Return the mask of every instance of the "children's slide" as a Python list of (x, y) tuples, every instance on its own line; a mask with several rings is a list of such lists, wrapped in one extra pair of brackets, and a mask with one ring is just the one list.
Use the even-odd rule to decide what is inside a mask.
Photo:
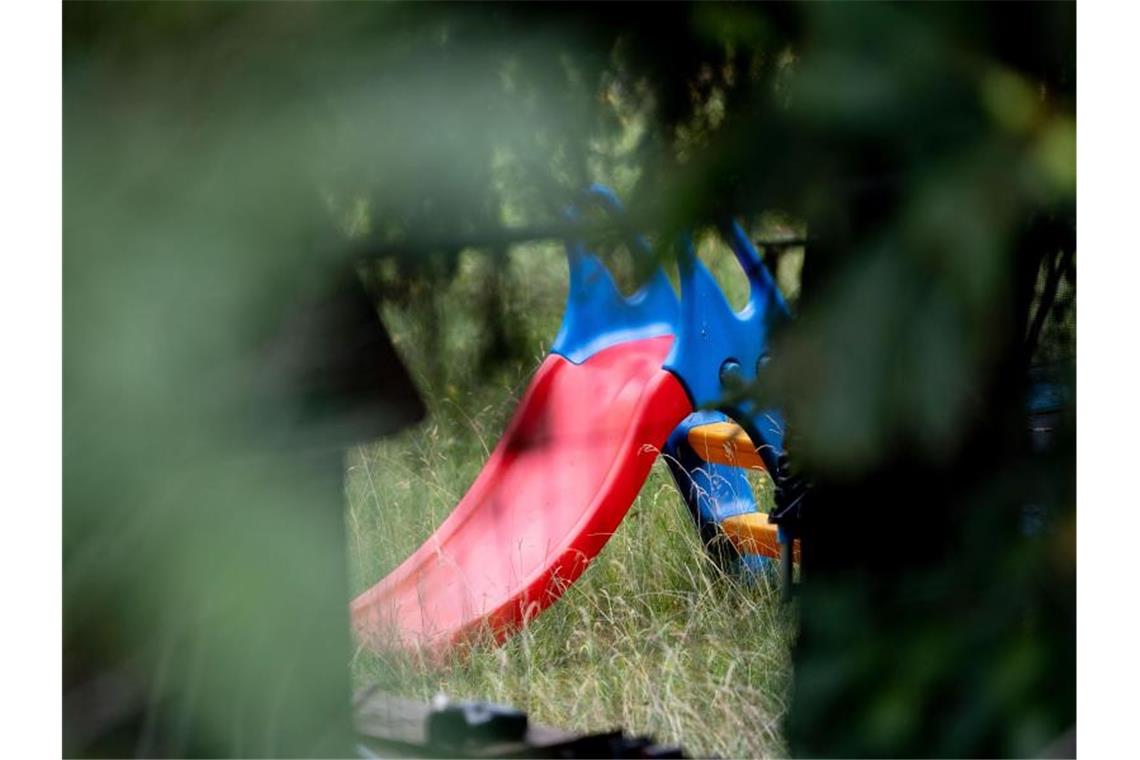
[[(686, 380), (686, 366), (707, 363), (720, 347), (704, 343), (696, 330), (685, 340), (681, 323), (687, 277), (715, 290), (714, 305), (739, 322), (732, 330), (745, 331), (757, 342), (756, 303), (750, 303), (746, 318), (733, 313), (690, 248), (682, 274), (681, 302), (660, 269), (634, 296), (622, 297), (607, 269), (576, 240), (567, 245), (571, 274), (567, 310), (550, 354), (536, 372), (504, 434), (478, 477), (449, 517), (425, 543), (386, 577), (351, 603), (352, 622), (362, 644), (377, 649), (412, 649), (438, 655), (484, 630), (502, 641), (556, 600), (597, 555), (629, 509), (667, 438), (703, 399)], [(594, 186), (589, 197), (616, 211), (621, 210), (611, 192)], [(755, 355), (741, 358), (758, 367), (760, 352)]]
[(484, 625), (504, 636), (551, 603), (583, 570), (612, 534), (636, 496), (658, 452), (672, 430), (691, 410), (679, 382), (660, 368), (673, 340), (667, 336), (631, 341), (602, 350), (579, 366), (554, 353), (541, 364), (505, 433), (474, 484), (434, 535), (383, 581), (354, 600), (352, 611), (358, 630), (428, 648), (450, 645)]

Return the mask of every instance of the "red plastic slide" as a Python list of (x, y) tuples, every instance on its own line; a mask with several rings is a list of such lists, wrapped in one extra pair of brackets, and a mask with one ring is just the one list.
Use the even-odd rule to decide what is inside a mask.
[(553, 353), (540, 366), (498, 445), (471, 488), (438, 530), (391, 574), (352, 601), (353, 626), (364, 645), (379, 649), (418, 649), (441, 653), (486, 626), (501, 640), (552, 603), (600, 551), (632, 504), (669, 433), (693, 410), (681, 383), (661, 367), (674, 338), (664, 336), (630, 341), (601, 350), (579, 365)]

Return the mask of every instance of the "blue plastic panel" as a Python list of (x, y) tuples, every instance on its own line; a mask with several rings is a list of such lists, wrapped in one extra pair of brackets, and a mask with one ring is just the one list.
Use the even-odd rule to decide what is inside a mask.
[[(676, 334), (678, 329), (679, 305), (672, 287), (663, 271), (658, 266), (649, 280), (635, 293), (628, 298), (622, 295), (610, 273), (601, 261), (587, 250), (582, 240), (569, 240), (566, 244), (570, 276), (567, 302), (560, 330), (550, 351), (579, 364), (603, 349), (628, 341)], [(621, 204), (610, 189), (594, 184), (586, 193), (586, 201), (599, 204), (616, 215), (622, 212)], [(647, 256), (652, 254), (648, 244), (643, 238), (637, 237), (632, 240), (631, 254)], [(571, 208), (567, 213), (568, 218), (577, 220), (579, 211)]]
[(681, 287), (679, 335), (664, 366), (680, 379), (696, 408), (725, 410), (748, 431), (770, 471), (776, 471), (776, 460), (783, 447), (783, 419), (778, 411), (758, 406), (750, 399), (732, 400), (733, 391), (739, 389), (725, 384), (726, 374), (732, 386), (746, 386), (753, 383), (767, 360), (771, 329), (791, 317), (776, 283), (741, 227), (734, 222), (722, 231), (750, 282), (749, 301), (738, 313), (732, 309), (712, 275), (696, 255), (690, 235), (684, 235), (680, 243), (679, 262)]

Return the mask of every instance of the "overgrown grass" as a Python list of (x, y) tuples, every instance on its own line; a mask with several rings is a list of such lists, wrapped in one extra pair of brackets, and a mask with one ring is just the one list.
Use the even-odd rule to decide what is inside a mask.
[[(465, 656), (433, 670), (407, 657), (358, 652), (353, 667), (358, 684), (379, 681), (388, 690), (424, 700), (441, 691), (456, 697), (487, 699), (522, 707), (538, 722), (579, 730), (622, 729), (653, 734), (659, 741), (680, 743), (693, 755), (751, 756), (784, 754), (780, 725), (790, 678), (788, 647), (792, 629), (789, 611), (778, 604), (774, 587), (763, 580), (746, 584), (721, 573), (707, 558), (663, 462), (658, 461), (624, 522), (581, 579), (551, 608), (503, 647), (477, 645)], [(449, 513), (475, 477), (502, 430), (523, 388), (556, 332), (566, 285), (565, 264), (557, 247), (518, 251), (505, 269), (493, 271), (487, 259), (467, 256), (449, 282), (416, 304), (386, 310), (385, 318), (429, 403), (429, 420), (411, 431), (350, 453), (347, 484), (354, 592), (369, 587), (418, 546)], [(509, 309), (504, 313), (524, 351), (482, 373), (478, 359), (490, 339), (480, 320), (480, 292), (492, 275)], [(719, 269), (732, 266), (724, 257), (712, 258)]]

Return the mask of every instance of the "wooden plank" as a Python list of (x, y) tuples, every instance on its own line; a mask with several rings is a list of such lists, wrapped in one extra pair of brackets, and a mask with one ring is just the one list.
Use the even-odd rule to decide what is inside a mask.
[(689, 444), (701, 459), (708, 462), (752, 469), (765, 469), (764, 463), (748, 435), (739, 425), (729, 422), (719, 422), (695, 427), (690, 430), (687, 437)]
[(372, 685), (360, 690), (354, 698), (355, 729), (364, 736), (415, 747), (423, 746), (427, 740), (426, 721), (430, 709), (428, 705), (394, 696), (381, 691), (377, 685)]
[(647, 737), (629, 737), (619, 730), (590, 734), (580, 734), (527, 722), (525, 735), (516, 740), (487, 737), (482, 741), (465, 741), (458, 745), (451, 743), (443, 744), (429, 735), (429, 723), (433, 708), (426, 704), (398, 697), (384, 692), (375, 684), (360, 690), (354, 698), (355, 726), (363, 745), (369, 752), (385, 757), (427, 757), (448, 758), (460, 756), (475, 758), (504, 758), (544, 757), (557, 758), (601, 757), (645, 757), (678, 758), (684, 756), (679, 748), (655, 745)]

